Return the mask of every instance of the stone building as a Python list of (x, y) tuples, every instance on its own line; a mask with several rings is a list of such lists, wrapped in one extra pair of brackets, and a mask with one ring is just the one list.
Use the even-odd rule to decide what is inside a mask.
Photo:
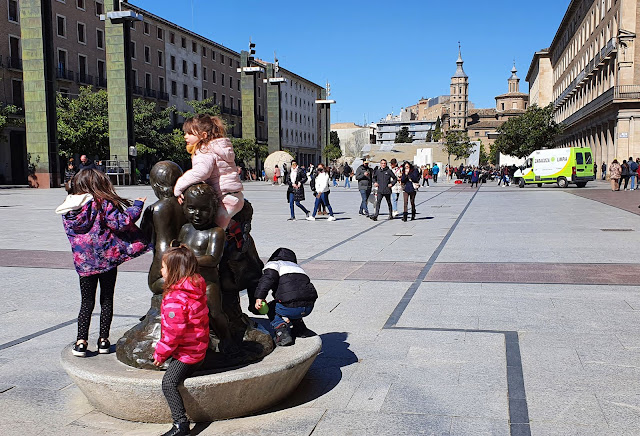
[(469, 105), (468, 91), (469, 81), (467, 74), (463, 71), (463, 61), (461, 55), (461, 51), (459, 48), (459, 55), (456, 63), (457, 69), (454, 75), (451, 79), (450, 90), (449, 113), (449, 128), (453, 130), (466, 130)]
[(535, 53), (525, 80), (529, 83), (529, 101), (531, 105), (536, 105), (540, 107), (545, 107), (552, 101), (553, 73), (548, 48), (539, 51)]
[[(185, 103), (190, 100), (201, 100), (211, 97), (220, 108), (223, 117), (231, 127), (230, 134), (237, 137), (242, 136), (242, 116), (239, 67), (240, 53), (224, 46), (129, 3), (122, 2), (123, 9), (134, 11), (144, 17), (144, 21), (131, 24), (131, 46), (133, 97), (155, 102), (160, 108), (174, 105), (180, 112), (193, 110)], [(105, 23), (99, 19), (105, 11), (104, 0), (53, 0), (52, 5), (53, 46), (56, 65), (56, 90), (70, 97), (77, 95), (81, 86), (91, 86), (95, 89), (107, 89)], [(315, 129), (318, 125), (314, 101), (322, 88), (295, 74), (282, 69), (289, 79), (287, 99), (281, 101), (284, 114), (298, 120), (284, 128), (282, 146), (319, 158), (319, 136)], [(0, 103), (23, 107), (21, 27), (18, 0), (0, 1), (0, 99)], [(25, 184), (27, 176), (27, 152), (24, 128), (10, 128), (3, 132), (6, 139), (0, 137), (0, 184)], [(256, 140), (267, 141), (266, 86), (263, 82), (264, 72), (256, 76)], [(177, 114), (172, 122), (178, 126), (183, 120)], [(287, 142), (286, 128), (292, 138)]]
[(545, 55), (549, 58), (551, 69), (551, 83), (544, 77), (549, 71), (535, 66), (545, 60), (536, 53), (528, 77), (529, 83), (535, 84), (538, 101), (544, 101), (544, 95), (551, 95), (555, 120), (564, 126), (565, 130), (558, 143), (563, 146), (591, 146), (596, 163), (606, 162), (610, 163), (614, 158), (623, 159), (640, 156), (640, 74), (638, 68), (640, 60), (640, 50), (636, 50), (635, 42), (640, 29), (640, 21), (636, 20), (640, 12), (640, 4), (633, 0), (572, 0)]

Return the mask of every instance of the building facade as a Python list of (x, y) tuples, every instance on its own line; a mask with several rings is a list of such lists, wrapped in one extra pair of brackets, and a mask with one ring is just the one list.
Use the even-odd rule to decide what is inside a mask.
[(390, 146), (395, 143), (396, 136), (401, 129), (405, 127), (408, 129), (409, 137), (412, 138), (413, 142), (427, 142), (429, 132), (433, 132), (435, 128), (435, 121), (427, 121), (413, 120), (405, 121), (395, 120), (385, 121), (387, 120), (377, 123), (376, 144)]
[(529, 101), (531, 105), (536, 105), (540, 107), (546, 107), (552, 100), (552, 95), (553, 83), (552, 79), (553, 71), (551, 66), (551, 62), (548, 49), (543, 49), (535, 53), (525, 80), (529, 83)]
[(560, 146), (591, 146), (596, 163), (610, 163), (614, 158), (623, 159), (640, 156), (640, 53), (635, 44), (640, 25), (637, 19), (640, 9), (638, 2), (633, 0), (572, 0), (548, 50), (552, 73), (551, 90), (540, 77), (541, 73), (533, 69), (529, 79), (530, 83), (538, 83), (538, 94), (551, 93), (555, 120), (566, 128), (559, 140)]
[[(144, 21), (131, 24), (131, 46), (133, 97), (155, 102), (159, 108), (175, 106), (178, 111), (193, 111), (187, 101), (211, 98), (213, 103), (219, 105), (222, 116), (230, 127), (229, 134), (239, 138), (242, 134), (242, 113), (240, 85), (241, 75), (237, 70), (240, 65), (240, 53), (190, 31), (129, 3), (123, 2), (122, 9), (136, 12), (144, 17)], [(104, 0), (52, 0), (53, 49), (56, 66), (56, 91), (70, 98), (78, 95), (81, 86), (91, 86), (95, 89), (107, 89), (105, 25), (99, 16), (105, 13)], [(290, 81), (284, 89), (288, 97), (282, 101), (283, 111), (282, 146), (303, 154), (305, 158), (319, 160), (318, 111), (314, 102), (320, 93), (321, 87), (291, 72), (281, 69)], [(19, 0), (0, 0), (0, 103), (24, 108), (24, 92), (22, 83), (21, 36)], [(0, 139), (0, 184), (25, 184), (27, 177), (27, 156), (25, 128), (7, 128)], [(264, 72), (256, 75), (256, 141), (267, 142), (267, 85), (263, 83)], [(183, 119), (175, 114), (174, 125), (182, 124)]]

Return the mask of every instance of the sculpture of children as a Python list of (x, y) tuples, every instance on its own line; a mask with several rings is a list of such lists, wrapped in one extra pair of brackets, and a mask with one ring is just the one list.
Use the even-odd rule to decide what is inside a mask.
[(156, 295), (162, 294), (164, 282), (160, 271), (162, 266), (162, 258), (172, 240), (177, 239), (180, 231), (186, 220), (182, 207), (173, 194), (174, 186), (177, 180), (183, 173), (182, 169), (175, 163), (170, 161), (161, 161), (154, 165), (150, 173), (150, 183), (155, 194), (159, 200), (150, 206), (144, 212), (141, 227), (148, 239), (154, 243), (154, 255), (152, 264), (149, 271), (148, 280), (149, 289)]
[(178, 237), (179, 242), (189, 247), (195, 253), (199, 266), (199, 273), (205, 280), (207, 284), (206, 291), (208, 301), (210, 325), (211, 329), (220, 341), (219, 349), (224, 352), (229, 352), (232, 346), (227, 316), (223, 313), (218, 267), (223, 254), (226, 238), (224, 230), (214, 224), (218, 205), (214, 189), (203, 182), (189, 187), (184, 193), (183, 211), (187, 221), (182, 227)]

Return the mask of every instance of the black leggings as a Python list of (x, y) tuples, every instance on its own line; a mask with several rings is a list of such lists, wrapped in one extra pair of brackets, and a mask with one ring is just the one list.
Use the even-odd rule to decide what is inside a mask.
[(77, 340), (87, 340), (90, 326), (91, 317), (95, 304), (95, 298), (98, 282), (100, 283), (100, 303), (101, 307), (100, 322), (100, 338), (108, 339), (113, 313), (113, 299), (117, 273), (117, 267), (106, 272), (94, 275), (84, 277), (80, 276), (81, 304), (80, 311), (78, 317), (78, 333)]
[(378, 193), (377, 196), (377, 200), (375, 210), (375, 217), (379, 216), (380, 206), (383, 198), (385, 198), (388, 205), (389, 215), (390, 217), (392, 214), (392, 209), (391, 194), (382, 194)]
[(202, 362), (194, 364), (187, 364), (175, 359), (171, 358), (167, 369), (162, 380), (162, 390), (170, 409), (172, 417), (174, 423), (184, 423), (188, 422), (186, 415), (186, 410), (180, 393), (178, 389), (179, 384), (192, 374), (201, 364)]

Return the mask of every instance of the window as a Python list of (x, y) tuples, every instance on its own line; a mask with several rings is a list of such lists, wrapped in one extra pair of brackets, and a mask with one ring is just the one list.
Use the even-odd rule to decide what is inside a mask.
[(220, 61), (223, 65), (224, 63), (224, 55), (222, 54), (220, 54)]
[(183, 97), (184, 99), (188, 99), (188, 86), (187, 84), (183, 84)]
[(224, 73), (221, 73), (221, 85), (224, 86), (225, 82), (225, 77)]
[(214, 62), (215, 60), (215, 52), (212, 48), (211, 53), (211, 58)]
[(86, 44), (86, 27), (84, 23), (78, 22), (77, 25), (77, 30), (78, 42), (82, 44)]
[(501, 110), (504, 110), (505, 108), (505, 104), (503, 103), (501, 103)]
[(144, 59), (145, 63), (150, 63), (150, 47), (148, 46), (144, 46)]
[(185, 60), (183, 60), (182, 63), (182, 71), (184, 75), (187, 75), (188, 73), (187, 61)]
[(158, 60), (158, 67), (164, 67), (164, 56), (162, 51), (158, 50), (157, 52)]
[(198, 87), (194, 87), (193, 89), (194, 93), (194, 100), (199, 100), (199, 91)]
[(193, 65), (193, 76), (194, 78), (198, 78), (198, 66), (195, 62)]
[(214, 70), (212, 70), (212, 81), (215, 85), (216, 81), (216, 71)]
[(186, 39), (187, 38), (183, 37), (181, 39), (181, 47), (185, 49), (186, 49)]
[(138, 85), (138, 79), (137, 70), (133, 69), (132, 68), (131, 78), (133, 85), (136, 86)]
[(591, 165), (593, 164), (592, 157), (591, 153), (587, 152), (585, 152), (585, 157), (586, 163), (587, 165)]
[(8, 9), (8, 17), (9, 21), (16, 23), (20, 22), (19, 21), (18, 3), (17, 0), (9, 0)]
[(171, 83), (171, 93), (173, 96), (177, 96), (177, 82), (172, 80)]
[(229, 56), (228, 63), (229, 67), (232, 67), (232, 60)]
[(104, 31), (100, 29), (96, 29), (96, 45), (98, 49), (104, 50)]
[(24, 104), (23, 93), (23, 84), (21, 80), (16, 79), (12, 79), (12, 97), (13, 99), (12, 104), (19, 108), (23, 108)]
[(67, 54), (65, 50), (60, 50), (59, 48), (58, 53), (58, 77), (65, 78), (65, 74), (67, 73)]
[(66, 38), (66, 17), (58, 15), (56, 15), (57, 21), (57, 36), (62, 37)]
[(207, 81), (208, 80), (207, 77), (207, 68), (203, 66), (203, 73), (202, 75), (203, 81)]
[(576, 153), (576, 164), (581, 165), (585, 164), (584, 163), (583, 154), (581, 153)]
[(130, 55), (132, 59), (136, 59), (136, 43), (135, 41), (131, 41), (130, 48)]
[(78, 73), (80, 82), (84, 83), (88, 83), (87, 70), (87, 57), (83, 55), (78, 55)]
[(149, 90), (150, 89), (152, 88), (152, 79), (151, 74), (147, 73), (145, 73), (145, 89)]
[(102, 87), (106, 87), (106, 62), (103, 60), (99, 60), (97, 61), (98, 81), (98, 86)]
[(207, 89), (203, 89), (203, 98), (205, 101), (208, 97), (208, 91)]
[(149, 23), (145, 21), (144, 23), (143, 21), (143, 31), (145, 35), (150, 35), (150, 27)]
[(165, 84), (164, 79), (163, 77), (159, 77), (158, 80), (158, 90), (161, 92), (165, 92)]
[(197, 53), (197, 43), (194, 41), (192, 41), (192, 51), (193, 53)]
[(233, 88), (233, 79), (230, 75), (229, 77), (229, 86), (232, 90)]
[(77, 8), (83, 10), (85, 10), (85, 0), (76, 0)]
[(174, 32), (170, 32), (169, 42), (172, 44), (175, 44), (175, 34)]
[(131, 21), (130, 26), (131, 30), (134, 30), (135, 32), (136, 28), (136, 23), (135, 21)]
[(222, 95), (221, 104), (222, 108), (225, 108), (226, 106), (226, 97), (224, 94)]
[(215, 91), (213, 94), (213, 103), (214, 105), (217, 104), (217, 94)]
[(163, 29), (158, 27), (157, 30), (157, 39), (162, 40), (164, 39), (164, 33)]
[(98, 1), (95, 2), (96, 14), (97, 16), (104, 14), (104, 6), (102, 2)]
[(240, 91), (241, 83), (239, 78), (237, 81), (237, 90)]
[(230, 97), (230, 108), (233, 109), (234, 103), (234, 98), (232, 97)]
[(205, 57), (206, 59), (207, 55), (207, 50), (205, 46), (202, 46), (202, 57)]
[(172, 55), (170, 58), (170, 66), (172, 71), (176, 71), (176, 60), (175, 56)]

